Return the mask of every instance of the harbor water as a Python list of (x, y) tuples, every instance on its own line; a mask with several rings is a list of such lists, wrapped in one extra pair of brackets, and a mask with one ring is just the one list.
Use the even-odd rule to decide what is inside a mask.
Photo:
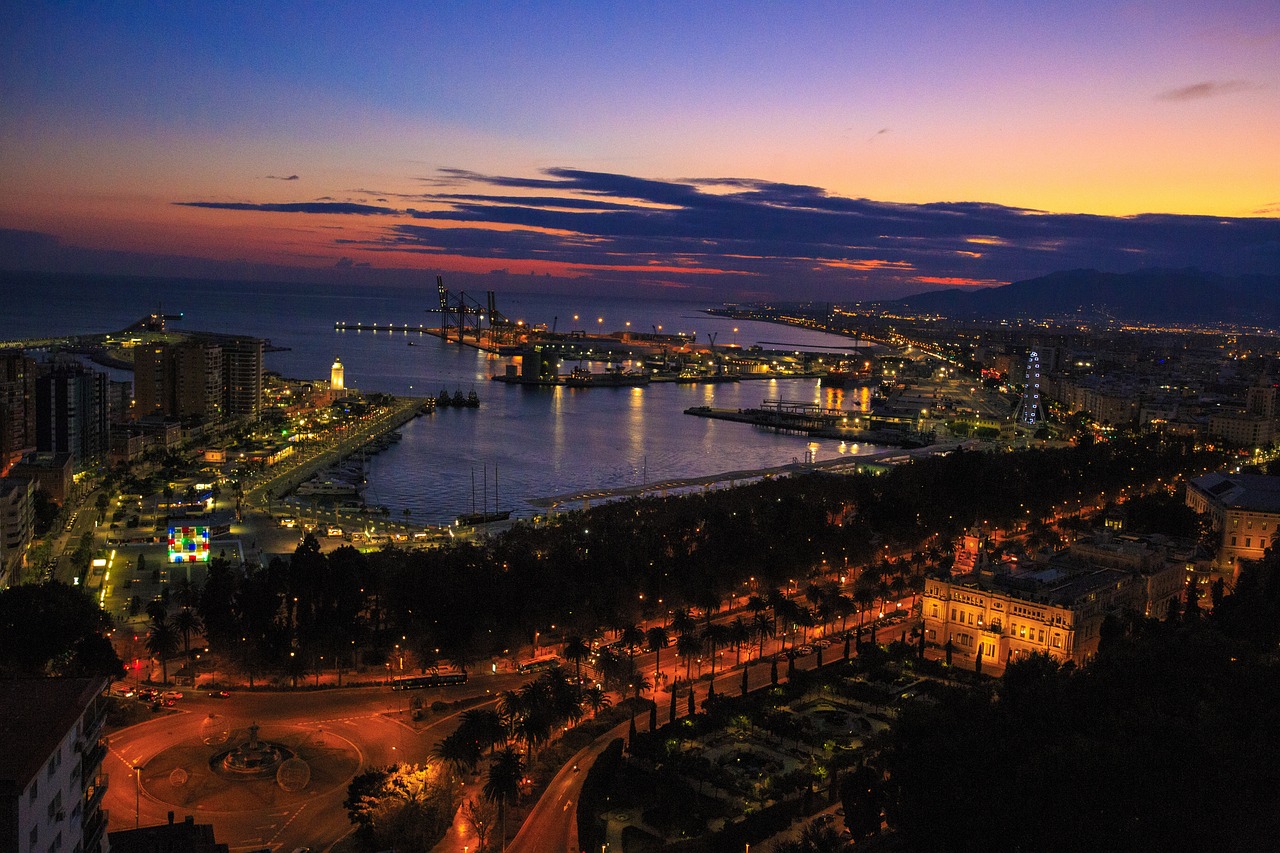
[[(0, 339), (116, 330), (153, 311), (185, 315), (174, 327), (264, 337), (285, 350), (267, 355), (265, 367), (291, 377), (325, 379), (335, 357), (342, 358), (348, 388), (420, 396), (476, 391), (483, 403), (479, 409), (441, 408), (400, 428), (402, 440), (369, 459), (365, 500), (420, 523), (444, 523), (473, 509), (473, 471), (476, 509), (493, 508), (496, 480), (498, 507), (522, 518), (536, 512), (526, 501), (561, 494), (782, 465), (799, 460), (875, 452), (883, 448), (769, 432), (751, 426), (685, 415), (688, 407), (748, 408), (772, 398), (854, 408), (837, 390), (821, 388), (816, 379), (768, 379), (706, 385), (661, 384), (611, 388), (530, 387), (490, 381), (510, 360), (414, 332), (337, 332), (336, 321), (418, 326), (438, 324), (438, 315), (424, 311), (438, 302), (434, 289), (312, 286), (239, 282), (199, 283), (117, 279), (97, 285), (77, 282), (74, 291), (55, 295), (63, 309), (51, 317), (47, 288), (7, 282), (12, 298), (0, 321)], [(623, 330), (697, 333), (698, 343), (730, 344), (839, 353), (855, 345), (851, 339), (777, 325), (709, 316), (695, 303), (498, 293), (498, 306), (509, 318), (591, 332)]]

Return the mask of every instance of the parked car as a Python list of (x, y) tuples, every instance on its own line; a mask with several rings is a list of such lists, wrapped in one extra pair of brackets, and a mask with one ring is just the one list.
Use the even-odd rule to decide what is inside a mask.
[(224, 690), (219, 690), (215, 691), (211, 691), (207, 694), (209, 698), (226, 699), (230, 696), (229, 692)]
[(184, 695), (181, 691), (172, 690), (161, 693), (161, 697), (165, 700), (170, 700), (174, 701), (182, 699)]

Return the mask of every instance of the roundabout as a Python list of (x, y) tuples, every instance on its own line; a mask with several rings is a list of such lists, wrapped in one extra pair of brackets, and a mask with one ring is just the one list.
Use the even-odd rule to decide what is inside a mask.
[(361, 754), (355, 744), (317, 725), (271, 726), (264, 731), (255, 723), (245, 728), (231, 729), (222, 745), (205, 737), (189, 738), (167, 747), (142, 765), (137, 773), (141, 791), (154, 800), (180, 809), (204, 812), (247, 812), (266, 808), (295, 807), (331, 791), (344, 789), (361, 765)]

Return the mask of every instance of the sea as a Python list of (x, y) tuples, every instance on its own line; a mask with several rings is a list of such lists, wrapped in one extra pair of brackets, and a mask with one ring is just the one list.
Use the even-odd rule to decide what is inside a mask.
[[(783, 378), (708, 385), (655, 384), (634, 388), (527, 387), (491, 381), (490, 376), (503, 373), (511, 360), (414, 332), (335, 331), (337, 322), (437, 326), (440, 316), (426, 311), (439, 303), (434, 285), (421, 288), (119, 278), (39, 278), (4, 273), (0, 301), (0, 340), (115, 331), (154, 311), (183, 317), (173, 328), (265, 337), (282, 350), (266, 354), (266, 368), (294, 378), (327, 379), (335, 357), (343, 362), (348, 389), (434, 397), (442, 390), (478, 393), (480, 409), (444, 408), (403, 425), (399, 442), (368, 459), (365, 501), (422, 524), (442, 524), (474, 509), (509, 509), (517, 519), (538, 513), (532, 499), (843, 456), (874, 453), (885, 448), (787, 434), (684, 414), (688, 407), (748, 408), (770, 399), (819, 403), (832, 408), (857, 409), (857, 402), (819, 384), (817, 379)], [(708, 315), (706, 303), (498, 292), (497, 307), (508, 318), (565, 330), (695, 332), (698, 341), (771, 349), (846, 353), (860, 341), (789, 326)]]

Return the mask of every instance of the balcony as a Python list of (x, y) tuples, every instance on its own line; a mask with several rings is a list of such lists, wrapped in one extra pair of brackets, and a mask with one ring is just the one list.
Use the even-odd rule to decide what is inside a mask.
[(81, 777), (83, 782), (87, 782), (91, 774), (95, 775), (107, 753), (107, 747), (105, 739), (99, 739), (84, 754), (81, 766)]
[(83, 827), (83, 842), (81, 849), (87, 852), (100, 850), (108, 821), (108, 810), (100, 810), (94, 812), (86, 821)]
[(95, 809), (101, 802), (105, 795), (109, 781), (108, 774), (98, 774), (86, 788), (84, 814), (92, 814)]

